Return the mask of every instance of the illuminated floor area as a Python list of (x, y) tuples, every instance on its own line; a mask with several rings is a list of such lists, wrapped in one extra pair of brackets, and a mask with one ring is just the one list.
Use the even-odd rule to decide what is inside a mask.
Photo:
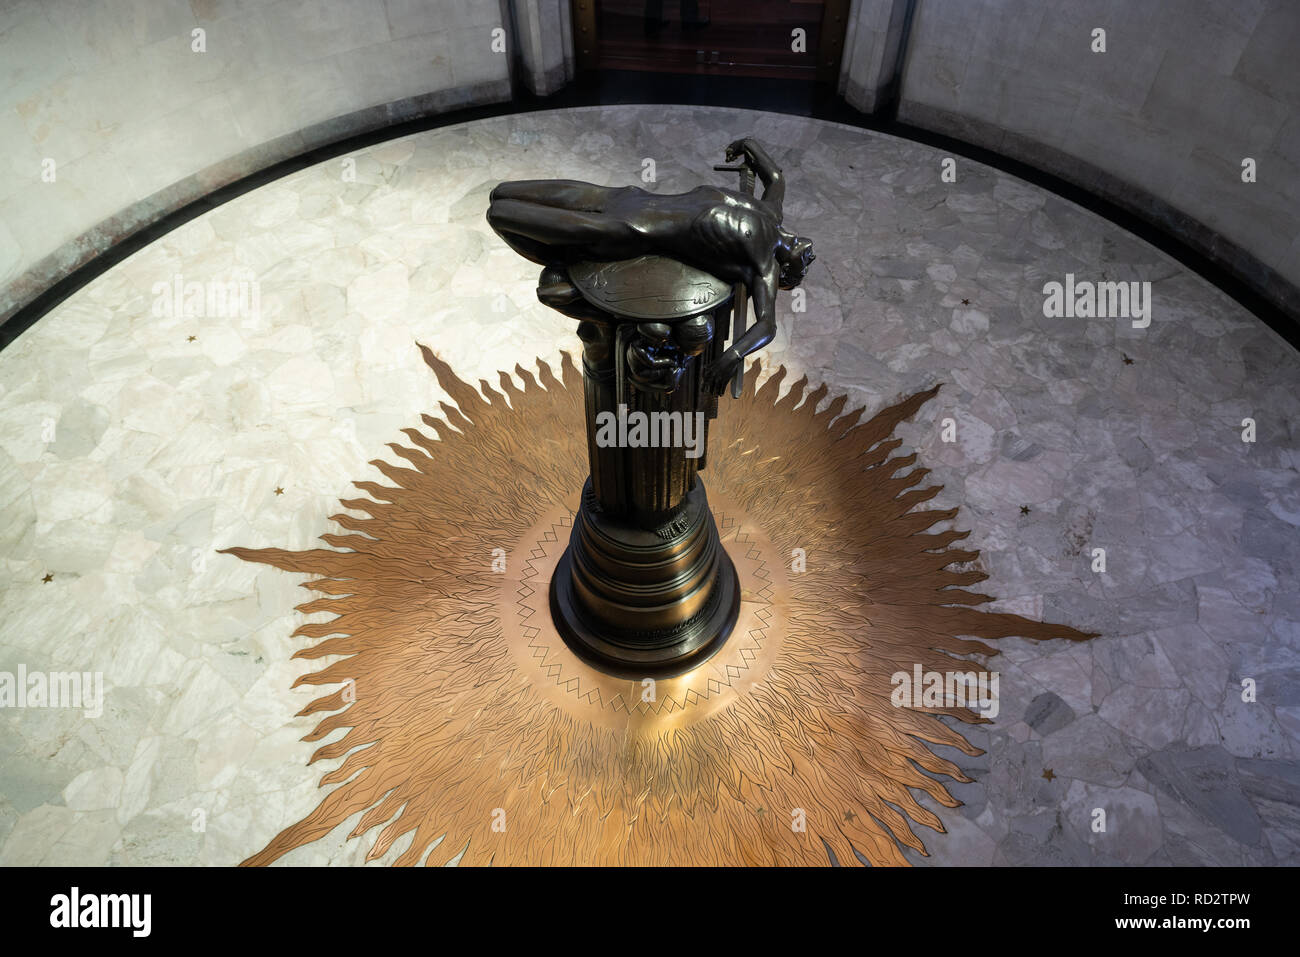
[[(393, 141), (276, 181), (187, 224), (92, 282), (0, 353), (0, 672), (103, 672), (103, 712), (16, 706), (0, 715), (0, 862), (7, 864), (236, 864), (319, 803), (318, 778), (338, 762), (307, 766), (315, 718), (294, 715), (316, 692), (289, 686), (310, 665), (291, 661), (303, 579), (214, 552), (230, 545), (308, 548), (357, 479), (383, 480), (370, 462), (444, 398), (414, 345), (425, 342), (469, 380), (578, 348), (571, 323), (535, 302), (536, 270), (497, 241), (482, 218), (491, 186), (505, 179), (558, 177), (636, 185), (650, 169), (661, 192), (726, 181), (710, 169), (731, 139), (754, 134), (788, 171), (786, 224), (818, 243), (802, 313), (783, 299), (779, 337), (762, 355), (871, 409), (942, 381), (942, 392), (901, 432), (944, 487), (936, 505), (958, 506), (1000, 607), (1102, 633), (1087, 645), (1001, 641), (999, 715), (966, 733), (984, 757), (947, 752), (976, 782), (949, 785), (964, 807), (935, 810), (949, 833), (924, 835), (934, 864), (1300, 864), (1300, 452), (1300, 355), (1245, 310), (1167, 257), (1087, 211), (994, 170), (958, 159), (955, 183), (942, 182), (944, 155), (914, 143), (808, 119), (705, 108), (647, 106), (583, 109), (486, 120)], [(1152, 320), (1044, 317), (1043, 285), (1073, 281), (1150, 281)], [(178, 316), (170, 289), (256, 281), (257, 309)], [(286, 864), (360, 863), (367, 845), (346, 840), (351, 824), (285, 857)], [(1243, 419), (1254, 419), (1254, 442), (1243, 441)]]

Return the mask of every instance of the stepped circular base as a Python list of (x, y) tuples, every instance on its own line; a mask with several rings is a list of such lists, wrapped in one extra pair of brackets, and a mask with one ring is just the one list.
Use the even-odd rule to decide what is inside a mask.
[(639, 646), (631, 642), (611, 640), (608, 632), (598, 631), (583, 615), (574, 595), (571, 557), (567, 549), (559, 563), (551, 583), (550, 604), (552, 618), (565, 642), (578, 657), (611, 675), (627, 678), (676, 676), (705, 662), (721, 648), (736, 623), (740, 594), (735, 567), (723, 551), (720, 558), (708, 605), (681, 626), (661, 633), (665, 639), (655, 645)]
[(790, 583), (779, 553), (758, 524), (731, 499), (715, 490), (713, 506), (717, 531), (737, 577), (737, 615), (729, 635), (674, 674), (616, 673), (577, 652), (562, 634), (549, 607), (549, 594), (563, 559), (576, 516), (573, 506), (558, 505), (545, 512), (512, 550), (500, 612), (504, 635), (522, 679), (552, 704), (584, 725), (609, 730), (625, 741), (657, 742), (670, 726), (680, 731), (731, 707), (768, 678), (771, 664), (780, 653), (790, 600)]
[(735, 567), (719, 540), (718, 531), (701, 482), (697, 481), (677, 516), (652, 530), (607, 517), (596, 504), (588, 481), (568, 546), (556, 567), (549, 590), (551, 615), (566, 644), (582, 659), (611, 674), (624, 677), (665, 677), (679, 674), (707, 660), (720, 648), (735, 625), (741, 595)]

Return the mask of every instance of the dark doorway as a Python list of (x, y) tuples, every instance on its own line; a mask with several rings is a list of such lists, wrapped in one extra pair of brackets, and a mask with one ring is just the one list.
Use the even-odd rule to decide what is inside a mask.
[(844, 38), (849, 0), (573, 0), (575, 35), (579, 66), (589, 69), (644, 70), (663, 72), (831, 81), (837, 76)]

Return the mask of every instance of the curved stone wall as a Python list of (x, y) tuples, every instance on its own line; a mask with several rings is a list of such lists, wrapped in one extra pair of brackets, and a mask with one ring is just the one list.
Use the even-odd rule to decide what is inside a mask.
[[(916, 0), (901, 88), (898, 119), (985, 147), (1067, 179), (1157, 224), (1219, 264), (1295, 316), (1300, 314), (1300, 73), (1293, 61), (1300, 44), (1300, 5), (1290, 0), (1185, 0), (1157, 3), (1117, 3), (1103, 0)], [(859, 13), (879, 18), (878, 3), (863, 1)]]
[(499, 0), (117, 0), (93, 4), (71, 0), (17, 0), (0, 10), (0, 171), (0, 322), (57, 280), (135, 230), (223, 185), (287, 158), (358, 133), (449, 109), (510, 98), (509, 64), (502, 41), (510, 23)]

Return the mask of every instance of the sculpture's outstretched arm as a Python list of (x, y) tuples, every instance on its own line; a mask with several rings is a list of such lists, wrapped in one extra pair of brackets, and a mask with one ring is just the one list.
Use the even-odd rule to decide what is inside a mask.
[(719, 359), (709, 367), (705, 388), (715, 394), (721, 394), (746, 356), (764, 347), (773, 339), (776, 327), (775, 314), (779, 272), (777, 266), (773, 264), (760, 273), (755, 272), (746, 284), (754, 308), (755, 323), (724, 351)]
[(755, 314), (755, 321), (737, 341), (733, 342), (728, 351), (734, 350), (740, 360), (771, 342), (775, 332), (775, 313), (778, 285), (778, 268), (774, 265), (767, 269), (749, 284), (749, 291)]
[(731, 144), (727, 149), (726, 154), (730, 162), (743, 153), (748, 164), (764, 187), (762, 196), (758, 198), (774, 207), (778, 223), (782, 217), (782, 207), (785, 190), (785, 181), (781, 170), (762, 146), (752, 138), (746, 137)]

